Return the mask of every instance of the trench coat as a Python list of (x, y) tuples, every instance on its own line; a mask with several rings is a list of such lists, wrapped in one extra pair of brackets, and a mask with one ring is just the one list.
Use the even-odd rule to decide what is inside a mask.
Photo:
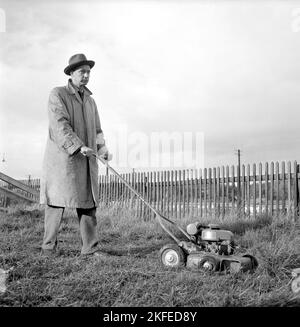
[(98, 134), (102, 132), (99, 116), (96, 104), (94, 100), (91, 96), (92, 92), (88, 88), (84, 87), (84, 98), (82, 99), (69, 80), (68, 85), (54, 88), (50, 94), (48, 104), (48, 111), (49, 125), (47, 142), (44, 156), (41, 183), (40, 196), (40, 203), (54, 206), (76, 208), (90, 208), (98, 206), (98, 196), (99, 192), (98, 175), (98, 164), (94, 156), (87, 158), (80, 153), (80, 147), (84, 145), (90, 147), (97, 153), (97, 148), (96, 139)]

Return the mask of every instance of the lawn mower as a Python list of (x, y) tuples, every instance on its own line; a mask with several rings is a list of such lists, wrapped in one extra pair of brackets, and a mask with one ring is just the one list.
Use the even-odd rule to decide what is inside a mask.
[[(174, 222), (163, 215), (149, 204), (129, 183), (112, 168), (104, 158), (93, 154), (98, 160), (102, 163), (128, 187), (154, 214), (163, 229), (176, 243), (168, 244), (162, 247), (160, 251), (160, 259), (162, 264), (166, 267), (176, 267), (185, 266), (190, 269), (195, 270), (201, 269), (214, 272), (219, 271), (237, 272), (242, 271), (254, 271), (258, 265), (257, 259), (249, 254), (245, 254), (241, 256), (234, 255), (234, 251), (237, 247), (234, 241), (232, 232), (227, 230), (220, 229), (218, 225), (212, 224), (204, 225), (199, 222), (192, 223), (187, 226), (186, 231)], [(163, 223), (163, 220), (174, 226), (180, 231), (185, 238), (184, 241), (178, 239)]]

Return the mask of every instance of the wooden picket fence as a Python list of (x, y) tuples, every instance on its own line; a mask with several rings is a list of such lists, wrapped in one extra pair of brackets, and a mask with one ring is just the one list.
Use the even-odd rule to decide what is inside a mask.
[[(277, 214), (291, 212), (298, 217), (299, 195), (299, 166), (295, 160), (293, 163), (277, 162), (241, 165), (241, 167), (235, 166), (225, 166), (213, 168), (146, 172), (134, 172), (120, 175), (133, 187), (156, 209), (165, 215), (176, 218), (189, 216), (194, 217), (223, 217), (234, 212), (244, 215), (255, 217), (262, 214)], [(99, 176), (99, 194), (100, 208), (104, 206), (112, 206), (118, 209), (131, 208), (137, 216), (151, 217), (151, 211), (115, 175), (110, 173)], [(33, 201), (38, 201), (37, 193), (40, 187), (40, 179), (14, 181), (15, 185), (9, 184), (6, 179), (5, 185), (0, 184), (2, 190), (6, 188), (8, 192), (16, 191), (24, 197)], [(1, 191), (0, 193), (0, 207), (1, 205)]]
[[(223, 217), (234, 212), (241, 214), (255, 217), (264, 213), (273, 215), (293, 211), (294, 215), (298, 215), (299, 192), (298, 188), (299, 172), (299, 166), (295, 160), (292, 165), (290, 161), (286, 163), (281, 161), (281, 168), (278, 162), (265, 163), (264, 168), (262, 163), (250, 165), (234, 166), (187, 170), (158, 171), (154, 172), (134, 172), (120, 175), (133, 187), (156, 209), (167, 216), (179, 218), (184, 216), (199, 217)], [(114, 175), (100, 175), (100, 205), (113, 205), (135, 209), (137, 216), (149, 216), (152, 212)]]

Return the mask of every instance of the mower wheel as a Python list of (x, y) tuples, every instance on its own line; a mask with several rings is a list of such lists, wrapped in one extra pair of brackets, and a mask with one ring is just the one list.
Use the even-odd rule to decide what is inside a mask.
[(292, 291), (296, 294), (300, 293), (300, 276), (299, 276), (293, 280), (291, 285)]
[(248, 257), (251, 261), (252, 268), (251, 269), (252, 271), (256, 269), (258, 267), (258, 263), (257, 259), (253, 256), (248, 254), (242, 256), (244, 257)]
[(205, 269), (203, 270), (214, 272), (218, 270), (219, 268), (219, 262), (212, 256), (204, 256), (201, 261), (200, 266), (200, 268)]
[(164, 246), (163, 246), (160, 251), (160, 258), (163, 265), (169, 267), (177, 267), (184, 266), (186, 261), (186, 256), (183, 250), (178, 245), (174, 244), (168, 244)]

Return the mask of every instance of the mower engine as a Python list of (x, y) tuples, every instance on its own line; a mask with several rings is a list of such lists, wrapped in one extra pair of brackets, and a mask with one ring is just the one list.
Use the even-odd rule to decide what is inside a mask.
[(235, 245), (233, 238), (234, 236), (232, 232), (225, 230), (221, 230), (218, 225), (210, 224), (207, 226), (202, 225), (199, 223), (194, 223), (187, 226), (187, 232), (192, 238), (193, 242), (199, 246), (201, 250), (212, 253), (222, 255), (232, 255), (234, 251)]

